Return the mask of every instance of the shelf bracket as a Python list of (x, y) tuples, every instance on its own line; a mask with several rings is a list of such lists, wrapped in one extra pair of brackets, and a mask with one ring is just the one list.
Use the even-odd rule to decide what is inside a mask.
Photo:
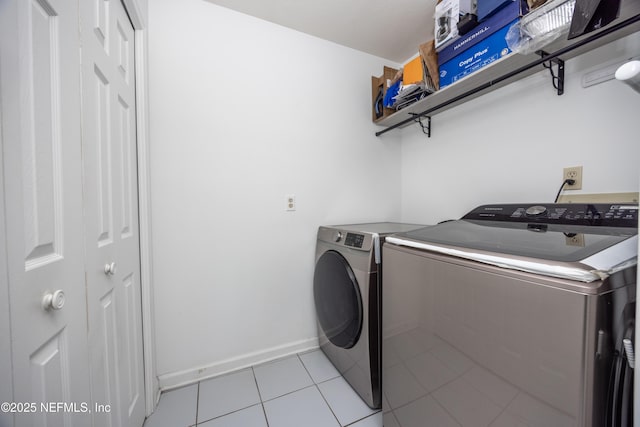
[(415, 113), (408, 113), (410, 114), (414, 117), (414, 121), (419, 124), (422, 129), (422, 132), (427, 135), (428, 138), (432, 137), (431, 136), (431, 116), (426, 116), (427, 120), (426, 126), (422, 121), (422, 115)]
[[(558, 96), (563, 95), (564, 91), (564, 83), (565, 77), (564, 68), (565, 70), (564, 62), (562, 59), (555, 57), (546, 62), (542, 63), (543, 67), (549, 70), (552, 78), (552, 85), (556, 90)], [(550, 55), (547, 52), (540, 50), (536, 52), (543, 58)], [(554, 72), (553, 67), (554, 63), (556, 66), (558, 72)]]

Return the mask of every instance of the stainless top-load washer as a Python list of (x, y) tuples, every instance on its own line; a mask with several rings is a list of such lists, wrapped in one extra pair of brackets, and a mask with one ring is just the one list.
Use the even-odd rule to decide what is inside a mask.
[(584, 204), (553, 204), (545, 205), (487, 205), (476, 208), (461, 219), (387, 237), (383, 252), (385, 260), (383, 298), (383, 357), (384, 425), (405, 427), (476, 426), (542, 426), (603, 427), (632, 425), (632, 341), (634, 336), (638, 213), (637, 205)]
[(378, 409), (381, 405), (380, 297), (382, 274), (382, 261), (381, 246), (387, 235), (423, 227), (419, 225), (385, 222), (318, 227), (316, 261), (313, 286), (320, 347), (344, 378), (370, 407)]

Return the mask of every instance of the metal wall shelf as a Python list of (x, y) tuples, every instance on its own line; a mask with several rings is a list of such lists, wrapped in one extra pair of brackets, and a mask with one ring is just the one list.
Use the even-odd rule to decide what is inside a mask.
[[(634, 0), (622, 1), (620, 17), (609, 25), (593, 32), (572, 40), (559, 40), (544, 48), (549, 53), (524, 55), (512, 53), (455, 83), (424, 98), (376, 123), (386, 128), (375, 133), (377, 137), (387, 132), (414, 122), (423, 117), (430, 117), (535, 73), (543, 69), (542, 65), (552, 60), (567, 60), (628, 35), (640, 31), (640, 1)], [(429, 136), (431, 121), (429, 120)]]

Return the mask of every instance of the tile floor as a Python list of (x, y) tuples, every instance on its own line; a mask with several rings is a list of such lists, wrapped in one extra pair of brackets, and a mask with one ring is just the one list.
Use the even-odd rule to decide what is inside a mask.
[(178, 389), (162, 393), (160, 400), (155, 412), (146, 421), (143, 427), (189, 427), (193, 426), (218, 427), (382, 427), (382, 415), (380, 411), (370, 409), (350, 387), (320, 350), (315, 350), (260, 365), (207, 380)]

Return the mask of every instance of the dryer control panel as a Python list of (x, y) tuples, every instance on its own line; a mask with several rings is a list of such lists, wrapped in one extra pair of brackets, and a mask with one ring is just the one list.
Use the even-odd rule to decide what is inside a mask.
[(318, 241), (329, 243), (335, 248), (347, 248), (362, 251), (369, 251), (373, 248), (374, 240), (372, 233), (361, 233), (333, 227), (320, 226), (318, 232)]
[(582, 204), (572, 203), (570, 204), (535, 204), (523, 205), (517, 204), (495, 205), (483, 205), (466, 214), (462, 219), (473, 220), (482, 220), (506, 222), (516, 222), (554, 224), (597, 226), (638, 228), (638, 205), (626, 204)]

